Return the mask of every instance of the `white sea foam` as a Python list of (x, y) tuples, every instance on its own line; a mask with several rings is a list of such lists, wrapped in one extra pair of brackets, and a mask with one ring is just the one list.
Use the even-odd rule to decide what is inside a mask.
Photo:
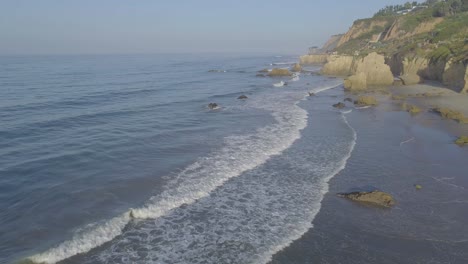
[(372, 107), (370, 106), (364, 106), (360, 107), (354, 107), (357, 109), (366, 109)]
[(280, 81), (279, 83), (274, 83), (273, 86), (276, 87), (282, 87), (286, 84), (285, 83), (284, 81)]
[(299, 75), (301, 74), (295, 73), (293, 77), (292, 79), (291, 77), (291, 81), (296, 82), (294, 81), (299, 81), (300, 77), (299, 79)]
[[(321, 201), (328, 190), (328, 181), (344, 168), (356, 142), (356, 134), (345, 118), (345, 113), (336, 118), (343, 121), (335, 130), (341, 132), (313, 141), (315, 144), (303, 144), (290, 149), (283, 155), (273, 156), (270, 161), (244, 173), (239, 177), (232, 178), (221, 187), (192, 205), (177, 209), (155, 220), (145, 220), (114, 241), (110, 247), (88, 258), (86, 263), (102, 262), (127, 263), (143, 262), (148, 263), (268, 263), (274, 254), (288, 246), (295, 240), (299, 238), (312, 227), (312, 221), (320, 210)], [(308, 141), (322, 135), (319, 131), (316, 135), (308, 135)]]
[(295, 61), (291, 61), (289, 62), (277, 62), (271, 64), (273, 65), (291, 65), (296, 63)]
[(256, 133), (242, 136), (229, 137), (225, 138), (225, 147), (209, 156), (200, 159), (177, 175), (174, 180), (169, 182), (162, 193), (149, 199), (145, 205), (139, 208), (132, 209), (128, 212), (93, 228), (88, 228), (79, 232), (71, 239), (42, 253), (29, 257), (32, 261), (40, 263), (54, 263), (99, 246), (121, 234), (123, 229), (132, 218), (146, 219), (150, 218), (155, 219), (165, 215), (171, 210), (185, 204), (191, 204), (201, 198), (208, 196), (212, 191), (221, 186), (228, 180), (256, 167), (265, 162), (272, 156), (279, 154), (290, 146), (296, 140), (300, 137), (300, 131), (307, 125), (307, 112), (299, 107), (288, 98), (287, 104), (283, 103), (284, 98), (277, 98), (269, 102), (263, 101), (260, 107), (266, 110), (275, 111), (272, 116), (277, 120), (275, 124), (258, 129)]

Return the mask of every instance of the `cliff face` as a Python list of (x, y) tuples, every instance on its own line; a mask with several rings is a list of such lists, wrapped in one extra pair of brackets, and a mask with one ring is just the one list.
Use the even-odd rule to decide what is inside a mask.
[(322, 50), (323, 53), (327, 53), (334, 50), (337, 47), (340, 40), (343, 36), (343, 34), (337, 34), (339, 35), (334, 35), (330, 37), (328, 41), (325, 43), (321, 50)]
[(327, 62), (327, 57), (329, 57), (325, 54), (318, 54), (316, 55), (304, 55), (300, 57), (299, 64), (303, 65), (318, 64), (322, 64)]
[(352, 56), (340, 55), (330, 55), (332, 56), (328, 56), (327, 62), (323, 67), (321, 71), (322, 73), (326, 75), (343, 76), (348, 76), (353, 73), (354, 73), (354, 59), (356, 59)]
[[(462, 1), (461, 6), (455, 7), (450, 0), (422, 6), (405, 15), (393, 14), (380, 16), (376, 14), (374, 18), (357, 20), (345, 35), (338, 40), (332, 56), (327, 57), (322, 73), (328, 75), (349, 76), (347, 83), (350, 87), (363, 87), (377, 85), (391, 84), (389, 71), (394, 76), (399, 77), (405, 85), (415, 84), (427, 80), (438, 81), (457, 92), (468, 93), (468, 47), (467, 43), (468, 29), (468, 2)], [(445, 6), (450, 9), (440, 9)], [(326, 58), (321, 58), (322, 63)]]
[(353, 39), (361, 38), (359, 37), (373, 32), (378, 33), (383, 31), (387, 27), (391, 20), (384, 18), (381, 19), (376, 19), (368, 20), (370, 19), (356, 21), (346, 34), (341, 37), (337, 45), (339, 47)]
[(441, 23), (444, 19), (439, 17), (440, 18), (435, 18), (428, 21), (423, 22), (417, 25), (415, 29), (408, 30), (405, 25), (406, 21), (402, 19), (397, 19), (391, 26), (381, 40), (386, 41), (397, 39), (409, 38), (416, 35), (430, 32), (434, 30), (437, 24)]

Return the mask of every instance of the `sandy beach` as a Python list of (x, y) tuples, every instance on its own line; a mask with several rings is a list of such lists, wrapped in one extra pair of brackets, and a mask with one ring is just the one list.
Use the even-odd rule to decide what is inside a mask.
[[(468, 97), (457, 94), (452, 91), (433, 84), (422, 84), (411, 86), (388, 87), (387, 91), (369, 92), (379, 99), (379, 106), (365, 109), (354, 109), (347, 118), (358, 134), (357, 144), (345, 169), (330, 180), (330, 191), (322, 202), (322, 209), (313, 222), (314, 227), (290, 247), (275, 255), (273, 263), (468, 263), (468, 232), (468, 179), (466, 175), (466, 161), (468, 157), (468, 148), (455, 145), (454, 141), (459, 135), (468, 134), (468, 125), (462, 125), (452, 120), (447, 120), (426, 110), (436, 106), (449, 107), (454, 110), (467, 112)], [(396, 205), (389, 210), (360, 204), (338, 197), (337, 192), (378, 189), (390, 193), (396, 199)], [(424, 111), (417, 115), (412, 115), (401, 109), (402, 100), (391, 100), (392, 94), (403, 95), (408, 98), (403, 101), (420, 106)], [(336, 96), (337, 101), (347, 97), (357, 97), (346, 93), (341, 89), (337, 89), (328, 95)], [(415, 96), (422, 93), (439, 93), (443, 94), (431, 98)], [(422, 189), (417, 189), (415, 185), (420, 185)], [(352, 105), (348, 103), (347, 107), (352, 109)]]

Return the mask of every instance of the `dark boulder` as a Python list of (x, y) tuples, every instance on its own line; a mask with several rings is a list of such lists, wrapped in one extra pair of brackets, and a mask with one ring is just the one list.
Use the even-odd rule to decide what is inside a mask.
[(219, 107), (219, 105), (215, 103), (209, 103), (208, 106), (208, 108), (212, 110), (220, 108)]
[(242, 95), (240, 96), (236, 99), (245, 100), (243, 99), (247, 99), (249, 98), (245, 95)]
[(353, 102), (353, 99), (351, 98), (345, 98), (344, 101), (347, 102)]
[(347, 106), (343, 103), (341, 102), (337, 103), (332, 106), (339, 109), (341, 109), (345, 107)]

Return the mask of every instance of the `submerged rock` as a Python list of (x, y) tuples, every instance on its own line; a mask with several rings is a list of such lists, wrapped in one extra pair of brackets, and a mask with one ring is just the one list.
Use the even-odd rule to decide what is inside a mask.
[(345, 107), (347, 106), (343, 103), (341, 102), (337, 103), (332, 106), (339, 109), (341, 109)]
[(260, 74), (256, 74), (256, 77), (266, 77), (266, 75), (262, 74), (258, 73)]
[(354, 100), (354, 104), (361, 107), (364, 106), (374, 106), (378, 105), (378, 103), (375, 97), (371, 96), (360, 96), (355, 102)]
[(455, 142), (457, 144), (461, 146), (467, 145), (468, 143), (468, 136), (462, 136), (458, 138)]
[(208, 106), (208, 108), (212, 110), (220, 108), (219, 107), (219, 105), (215, 103), (209, 103)]
[(345, 97), (344, 102), (353, 102), (352, 98), (348, 98), (350, 97), (346, 98)]
[(273, 77), (290, 76), (294, 75), (287, 69), (273, 68), (268, 74), (268, 76)]
[(269, 70), (265, 68), (266, 69), (263, 69), (257, 72), (262, 73), (268, 73), (269, 71)]
[(245, 95), (242, 95), (240, 96), (236, 99), (241, 99), (242, 100), (247, 99), (249, 98)]
[(394, 198), (389, 194), (384, 192), (378, 191), (374, 191), (370, 192), (361, 192), (341, 193), (337, 195), (354, 201), (371, 204), (384, 207), (390, 207), (394, 205), (395, 203)]

